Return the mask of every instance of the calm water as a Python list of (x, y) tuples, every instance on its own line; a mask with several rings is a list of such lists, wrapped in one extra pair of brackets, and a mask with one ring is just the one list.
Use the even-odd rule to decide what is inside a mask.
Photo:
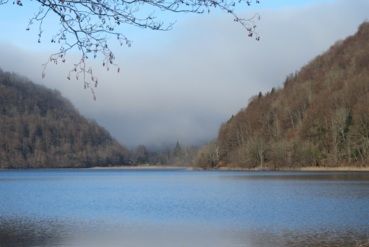
[(0, 171), (0, 246), (161, 246), (248, 246), (252, 247), (267, 246), (358, 246), (369, 243), (369, 173), (274, 172), (187, 171), (183, 170), (88, 170), (70, 169), (68, 170), (22, 170)]

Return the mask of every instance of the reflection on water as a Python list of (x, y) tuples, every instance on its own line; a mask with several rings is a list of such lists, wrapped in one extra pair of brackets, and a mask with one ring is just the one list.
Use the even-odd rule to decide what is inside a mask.
[(317, 232), (302, 232), (284, 231), (286, 232), (274, 233), (270, 233), (260, 234), (256, 233), (249, 238), (250, 241), (248, 246), (255, 246), (260, 247), (264, 246), (269, 247), (303, 247), (348, 247), (369, 247), (369, 235), (366, 233), (354, 232), (350, 231), (342, 232), (333, 231)]
[(102, 246), (106, 247), (125, 246), (129, 247), (138, 246), (171, 247), (176, 246), (197, 247), (210, 246), (214, 247), (227, 246), (262, 247), (337, 247), (347, 247), (351, 246), (356, 247), (369, 247), (369, 232), (363, 232), (347, 230), (345, 231), (311, 231), (301, 232), (288, 230), (270, 231), (258, 229), (241, 230), (211, 229), (194, 228), (145, 226), (125, 226), (97, 224), (76, 224), (67, 226), (55, 221), (45, 221), (33, 222), (32, 220), (18, 219), (0, 219), (0, 247), (35, 246), (96, 247)]
[(282, 172), (194, 172), (177, 170), (173, 171), (69, 170), (32, 170), (30, 171), (0, 171), (0, 247), (35, 246), (107, 247), (112, 246), (151, 246), (156, 247), (191, 246), (231, 247), (236, 246), (252, 247), (353, 246), (369, 246), (369, 173), (340, 173)]
[(0, 218), (0, 246), (3, 247), (28, 246), (56, 246), (56, 244), (62, 242), (62, 238), (63, 226), (55, 224), (55, 222), (34, 222), (26, 219), (14, 218), (11, 219), (7, 218)]

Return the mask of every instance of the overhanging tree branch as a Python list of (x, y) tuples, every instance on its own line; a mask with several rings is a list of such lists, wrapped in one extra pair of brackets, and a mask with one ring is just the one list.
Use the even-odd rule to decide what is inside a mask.
[[(171, 29), (173, 25), (172, 21), (168, 23), (158, 19), (155, 13), (163, 13), (167, 12), (174, 13), (190, 13), (199, 14), (208, 13), (214, 9), (220, 9), (231, 15), (235, 22), (239, 22), (247, 32), (249, 37), (253, 37), (257, 40), (261, 39), (256, 31), (256, 23), (260, 16), (256, 14), (250, 18), (241, 18), (236, 14), (234, 10), (237, 5), (244, 4), (248, 6), (260, 2), (257, 0), (145, 0), (29, 0), (39, 4), (39, 9), (30, 20), (26, 30), (37, 24), (38, 30), (38, 42), (41, 43), (43, 36), (43, 29), (45, 20), (49, 17), (57, 17), (58, 25), (59, 29), (52, 36), (51, 43), (56, 43), (61, 46), (58, 51), (50, 56), (47, 62), (43, 64), (43, 69), (42, 76), (45, 77), (45, 72), (48, 64), (52, 63), (56, 64), (66, 62), (66, 56), (72, 50), (78, 50), (80, 54), (80, 58), (67, 75), (68, 80), (72, 76), (83, 79), (84, 87), (89, 88), (93, 91), (93, 87), (97, 86), (98, 80), (90, 66), (87, 66), (87, 61), (92, 58), (96, 58), (102, 56), (102, 66), (109, 70), (114, 66), (119, 73), (119, 68), (115, 62), (115, 58), (114, 54), (110, 48), (108, 41), (109, 37), (115, 37), (120, 45), (124, 45), (131, 46), (131, 41), (119, 31), (119, 26), (124, 25), (128, 25), (140, 28), (161, 31), (167, 31)], [(12, 3), (19, 6), (23, 6), (24, 0), (13, 0)], [(0, 0), (0, 5), (8, 4), (10, 0)]]

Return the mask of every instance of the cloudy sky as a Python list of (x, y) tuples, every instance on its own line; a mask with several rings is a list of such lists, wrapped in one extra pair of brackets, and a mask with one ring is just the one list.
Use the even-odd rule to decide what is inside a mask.
[(89, 91), (83, 89), (82, 81), (66, 80), (66, 66), (49, 66), (45, 80), (41, 78), (41, 65), (53, 51), (53, 47), (42, 43), (38, 45), (36, 33), (25, 31), (28, 18), (34, 11), (31, 6), (22, 8), (10, 5), (0, 7), (0, 68), (24, 75), (36, 82), (58, 90), (73, 103), (82, 114), (95, 120), (107, 129), (122, 143), (131, 147), (139, 144), (160, 145), (178, 141), (189, 144), (202, 143), (216, 137), (219, 125), (248, 104), (248, 99), (260, 91), (265, 91), (281, 86), (286, 76), (295, 71), (328, 48), (337, 41), (355, 33), (359, 24), (369, 18), (369, 0), (322, 0), (318, 1), (308, 0), (261, 0), (260, 7), (249, 9), (245, 8), (240, 10), (242, 16), (251, 16), (257, 12), (263, 17), (258, 24), (258, 31), (262, 38), (260, 42), (250, 39), (242, 28), (232, 21), (232, 17), (219, 13), (200, 16), (192, 15), (180, 17), (171, 32), (157, 32), (127, 29), (126, 35), (133, 40), (133, 46), (120, 48), (115, 50), (121, 73), (107, 72), (95, 65), (100, 82), (97, 92), (97, 101), (93, 101)]

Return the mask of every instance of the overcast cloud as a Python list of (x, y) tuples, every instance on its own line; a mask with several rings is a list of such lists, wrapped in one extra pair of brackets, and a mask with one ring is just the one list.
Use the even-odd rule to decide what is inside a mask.
[(369, 0), (340, 0), (306, 6), (261, 10), (262, 19), (258, 30), (262, 37), (260, 43), (248, 38), (245, 32), (226, 15), (192, 17), (179, 22), (173, 31), (166, 33), (146, 33), (138, 37), (133, 36), (134, 44), (133, 48), (125, 48), (117, 53), (122, 70), (120, 74), (114, 73), (98, 72), (101, 83), (97, 90), (97, 102), (93, 101), (89, 92), (82, 89), (82, 83), (78, 81), (66, 81), (65, 76), (65, 66), (51, 66), (47, 71), (46, 80), (41, 80), (41, 64), (48, 56), (48, 52), (42, 53), (22, 50), (10, 44), (0, 44), (0, 67), (4, 70), (13, 71), (26, 76), (36, 82), (61, 91), (63, 95), (70, 99), (83, 115), (94, 119), (108, 130), (122, 143), (128, 146), (140, 144), (157, 145), (179, 141), (189, 144), (194, 144), (215, 138), (220, 124), (247, 104), (249, 98), (261, 91), (266, 91), (281, 85), (288, 74), (295, 71), (328, 48), (337, 41), (356, 32), (358, 25), (368, 18)]

